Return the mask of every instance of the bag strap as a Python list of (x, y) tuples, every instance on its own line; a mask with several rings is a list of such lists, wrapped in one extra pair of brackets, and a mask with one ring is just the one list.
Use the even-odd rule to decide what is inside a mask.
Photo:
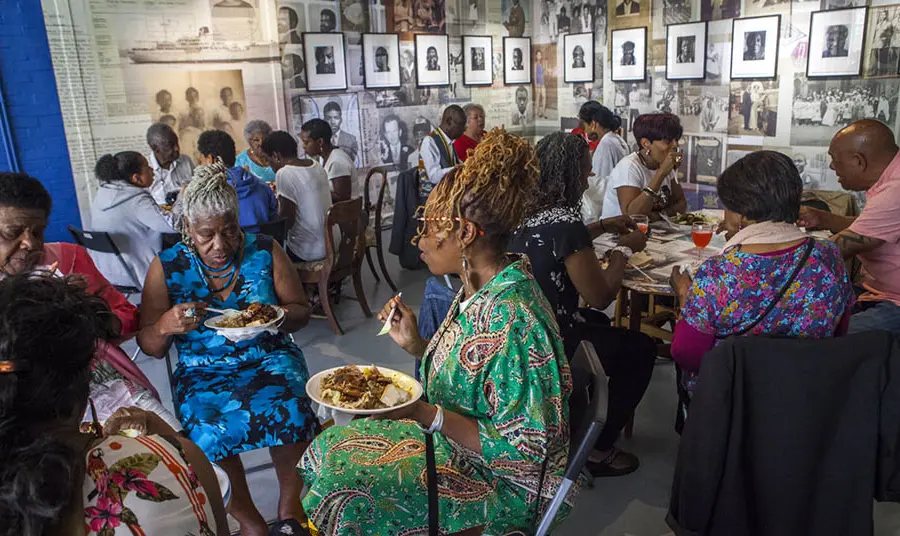
[(429, 536), (439, 536), (439, 510), (437, 478), (435, 455), (433, 438), (432, 434), (425, 433), (426, 459), (427, 488), (428, 508), (428, 532)]
[(541, 507), (542, 494), (549, 458), (549, 453), (544, 459), (542, 465), (538, 484), (533, 523), (535, 534), (539, 526), (541, 519), (542, 508)]
[(756, 320), (746, 327), (735, 333), (722, 337), (717, 336), (716, 338), (723, 339), (729, 336), (740, 336), (746, 334), (754, 328), (771, 313), (774, 308), (781, 300), (787, 292), (810, 256), (814, 248), (815, 241), (812, 237), (807, 240), (807, 246), (803, 255), (786, 282), (775, 297), (769, 304), (765, 310)]

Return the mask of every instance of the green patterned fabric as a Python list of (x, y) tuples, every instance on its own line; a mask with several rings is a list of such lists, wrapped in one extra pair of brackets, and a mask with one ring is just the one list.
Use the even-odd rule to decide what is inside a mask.
[[(518, 259), (487, 283), (460, 313), (460, 294), (426, 351), (421, 371), (429, 401), (477, 421), (483, 451), (478, 455), (437, 432), (434, 436), (440, 505), (441, 533), (449, 534), (484, 525), (484, 534), (497, 536), (534, 529), (535, 500), (542, 464), (547, 457), (547, 470), (541, 495), (548, 501), (560, 484), (568, 458), (568, 400), (571, 389), (571, 377), (555, 318), (524, 257)], [(310, 489), (302, 502), (316, 528), (324, 535), (427, 536), (428, 513), (423, 432), (411, 421), (378, 421), (361, 418), (344, 427), (332, 427), (316, 438), (297, 466)], [(575, 497), (572, 493), (560, 516), (564, 518)]]

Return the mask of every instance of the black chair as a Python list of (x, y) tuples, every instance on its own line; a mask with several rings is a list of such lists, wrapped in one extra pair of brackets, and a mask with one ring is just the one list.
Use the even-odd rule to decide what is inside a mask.
[(287, 231), (287, 224), (286, 219), (282, 218), (265, 223), (259, 225), (259, 233), (270, 236), (280, 245), (284, 248), (284, 243), (286, 239)]
[(141, 293), (142, 285), (141, 279), (136, 276), (131, 267), (125, 261), (109, 233), (97, 231), (83, 231), (69, 224), (68, 229), (72, 236), (76, 244), (90, 251), (101, 253), (114, 254), (119, 261), (133, 283), (133, 286), (125, 285), (113, 285), (117, 290), (127, 296)]
[(572, 375), (591, 378), (590, 386), (585, 388), (589, 391), (589, 410), (578, 431), (573, 437), (571, 444), (568, 464), (563, 480), (541, 519), (535, 536), (545, 536), (549, 531), (550, 527), (570, 490), (581, 474), (591, 451), (603, 428), (607, 410), (608, 390), (607, 378), (593, 345), (584, 340), (579, 346), (571, 362)]
[[(388, 182), (385, 167), (376, 167), (369, 171), (364, 184), (364, 208), (367, 223), (366, 234), (366, 245), (365, 256), (369, 267), (376, 281), (380, 281), (371, 255), (370, 250), (375, 249), (382, 275), (394, 293), (398, 291), (390, 276), (385, 263), (382, 240), (382, 213), (386, 188)], [(376, 175), (380, 175), (380, 180), (377, 188), (378, 192), (376, 201), (373, 203), (370, 197), (372, 181)]]

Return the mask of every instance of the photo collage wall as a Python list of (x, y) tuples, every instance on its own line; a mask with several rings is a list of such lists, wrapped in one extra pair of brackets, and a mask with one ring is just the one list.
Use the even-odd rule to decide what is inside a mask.
[(386, 214), (391, 214), (397, 173), (418, 163), (418, 147), (448, 104), (480, 103), (486, 110), (486, 127), (502, 126), (535, 140), (554, 131), (574, 129), (581, 104), (594, 98), (622, 116), (627, 142), (634, 143), (630, 124), (641, 113), (664, 111), (679, 115), (686, 131), (682, 143), (687, 157), (679, 171), (693, 208), (718, 206), (713, 182), (729, 162), (750, 151), (766, 147), (792, 155), (808, 188), (839, 189), (826, 149), (834, 132), (858, 118), (875, 117), (897, 130), (900, 89), (900, 5), (891, 0), (493, 0), (181, 0), (175, 8), (161, 11), (156, 0), (136, 0), (128, 10), (118, 3), (90, 0), (42, 1), (82, 216), (88, 217), (94, 182), (92, 166), (103, 152), (128, 149), (147, 150), (143, 135), (150, 123), (160, 119), (174, 124), (189, 155), (199, 132), (213, 127), (232, 132), (240, 149), (245, 146), (242, 130), (248, 121), (259, 118), (297, 135), (304, 121), (320, 117), (332, 124), (335, 144), (347, 150), (361, 170), (360, 181), (374, 165), (390, 169)]

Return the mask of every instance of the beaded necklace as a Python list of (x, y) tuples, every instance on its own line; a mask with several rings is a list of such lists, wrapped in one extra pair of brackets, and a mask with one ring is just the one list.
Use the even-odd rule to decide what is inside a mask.
[[(189, 251), (196, 262), (195, 266), (202, 280), (212, 295), (218, 294), (231, 286), (237, 274), (241, 259), (244, 247), (245, 236), (242, 231), (240, 245), (234, 256), (226, 265), (218, 269), (210, 267), (203, 262), (200, 256), (192, 246)], [(212, 280), (220, 280), (228, 278), (223, 286), (217, 289), (212, 284)], [(208, 276), (206, 272), (210, 272)]]

